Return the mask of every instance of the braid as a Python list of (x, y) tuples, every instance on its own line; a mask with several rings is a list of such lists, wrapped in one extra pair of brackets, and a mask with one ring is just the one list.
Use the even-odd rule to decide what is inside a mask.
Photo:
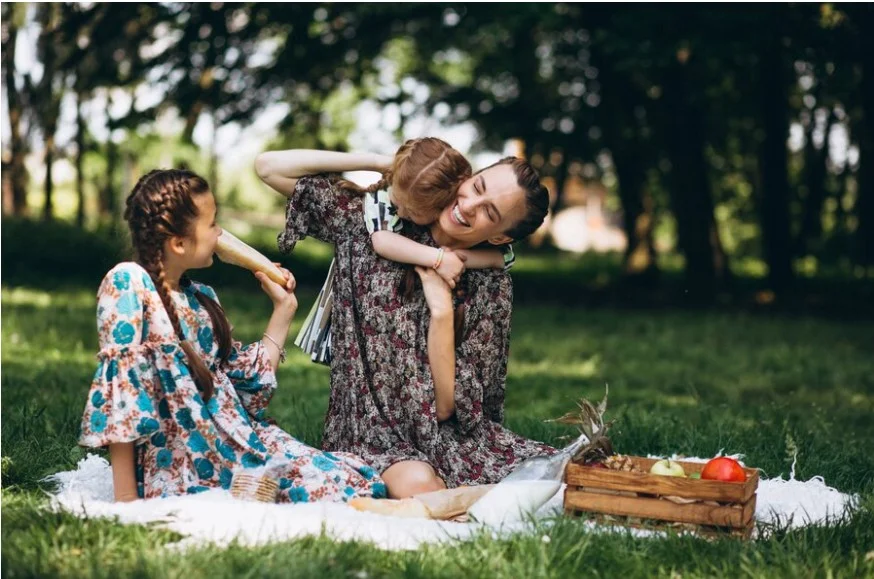
[[(132, 241), (138, 262), (150, 275), (182, 349), (194, 381), (204, 401), (208, 401), (214, 393), (214, 385), (212, 376), (204, 361), (184, 335), (179, 317), (172, 299), (171, 290), (164, 267), (164, 242), (173, 237), (188, 236), (190, 223), (198, 216), (197, 206), (192, 197), (209, 192), (208, 183), (194, 173), (180, 170), (153, 170), (141, 177), (126, 200), (125, 217), (130, 229)], [(219, 345), (219, 358), (225, 361), (231, 350), (230, 327), (220, 306), (208, 297), (197, 291), (196, 297), (206, 308), (210, 316)]]
[(177, 338), (182, 342), (186, 339), (184, 335), (180, 321), (171, 297), (171, 289), (165, 278), (165, 273), (162, 261), (161, 262), (162, 251), (158, 250), (154, 260), (147, 269), (152, 275), (155, 286), (170, 320)]
[(388, 170), (382, 174), (380, 180), (365, 188), (363, 188), (354, 182), (341, 178), (336, 180), (335, 185), (341, 189), (359, 196), (363, 196), (369, 194), (385, 189), (391, 185), (392, 175), (392, 171)]

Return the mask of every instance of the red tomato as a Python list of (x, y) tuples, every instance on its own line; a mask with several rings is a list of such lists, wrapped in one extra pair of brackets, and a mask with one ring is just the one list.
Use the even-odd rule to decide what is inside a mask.
[(746, 478), (746, 474), (741, 465), (734, 459), (727, 457), (719, 457), (711, 460), (707, 463), (701, 472), (701, 480), (714, 480), (726, 482), (745, 482)]

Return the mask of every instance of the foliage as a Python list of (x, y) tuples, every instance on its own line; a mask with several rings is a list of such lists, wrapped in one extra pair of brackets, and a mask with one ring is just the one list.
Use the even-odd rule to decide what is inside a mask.
[[(659, 254), (655, 231), (675, 231), (676, 250), (682, 255), (687, 286), (712, 297), (731, 285), (737, 262), (762, 259), (770, 288), (783, 300), (809, 263), (867, 268), (874, 262), (873, 114), (874, 64), (868, 30), (874, 20), (871, 6), (824, 3), (756, 6), (740, 12), (728, 6), (686, 6), (523, 3), (505, 7), (497, 14), (489, 5), (444, 3), (409, 4), (279, 3), (4, 4), (4, 38), (17, 47), (25, 26), (36, 32), (35, 54), (42, 67), (19, 71), (7, 47), (3, 61), (10, 118), (9, 161), (12, 176), (5, 185), (5, 211), (24, 214), (21, 191), (27, 181), (23, 153), (40, 132), (49, 168), (56, 158), (72, 154), (82, 175), (81, 155), (94, 150), (106, 157), (106, 169), (100, 179), (100, 219), (84, 219), (86, 179), (79, 179), (78, 222), (116, 220), (123, 186), (151, 160), (140, 160), (140, 134), (175, 142), (154, 127), (176, 117), (182, 143), (191, 143), (196, 126), (217, 131), (229, 125), (247, 126), (267, 108), (277, 115), (275, 146), (347, 148), (358, 105), (366, 99), (397, 108), (402, 124), (419, 114), (431, 114), (445, 125), (471, 121), (480, 130), (476, 148), (503, 148), (508, 139), (519, 139), (528, 157), (549, 180), (557, 208), (562, 208), (567, 184), (603, 184), (611, 193), (608, 203), (621, 208), (628, 248), (622, 260), (625, 274), (651, 284), (658, 282)], [(105, 107), (108, 137), (99, 137), (79, 122), (73, 144), (53, 141), (61, 102), (74, 93), (79, 107)], [(218, 192), (244, 207), (250, 201), (239, 192), (251, 186), (237, 175), (221, 176), (213, 144), (195, 160)], [(54, 216), (52, 179), (45, 179), (43, 215)]]

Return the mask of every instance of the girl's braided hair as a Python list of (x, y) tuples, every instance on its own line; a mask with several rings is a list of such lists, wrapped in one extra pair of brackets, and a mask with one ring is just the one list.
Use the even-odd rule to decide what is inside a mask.
[[(195, 173), (185, 170), (152, 170), (140, 178), (127, 198), (124, 217), (128, 224), (137, 261), (149, 274), (153, 281), (187, 360), (188, 366), (205, 402), (209, 401), (214, 391), (212, 376), (204, 361), (194, 350), (190, 342), (186, 339), (171, 297), (171, 289), (166, 279), (163, 262), (165, 241), (173, 237), (187, 236), (191, 225), (198, 215), (198, 210), (193, 198), (210, 192), (207, 182)], [(232, 348), (230, 326), (221, 305), (203, 293), (198, 291), (194, 296), (209, 314), (218, 346), (218, 357), (223, 362), (227, 360)], [(192, 282), (184, 276), (180, 283), (187, 288)]]

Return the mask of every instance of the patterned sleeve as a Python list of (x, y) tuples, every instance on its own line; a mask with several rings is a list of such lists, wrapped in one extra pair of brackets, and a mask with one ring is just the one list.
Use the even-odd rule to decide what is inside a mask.
[[(232, 340), (232, 348), (227, 360), (223, 367), (241, 402), (246, 411), (256, 420), (263, 420), (268, 405), (277, 387), (275, 372), (270, 363), (267, 350), (260, 341), (245, 345), (236, 340)], [(198, 283), (195, 288), (220, 305), (217, 294), (212, 287)]]
[(456, 416), (461, 431), (467, 433), (476, 428), (483, 419), (501, 423), (503, 419), (503, 408), (508, 357), (512, 294), (512, 284), (509, 276), (499, 270), (477, 270), (470, 275), (481, 276), (476, 293), (472, 295), (466, 309), (462, 343), (456, 350), (456, 388), (455, 392)]
[[(106, 275), (98, 291), (97, 320), (100, 347), (98, 368), (94, 374), (81, 426), (80, 445), (91, 447), (101, 447), (112, 443), (135, 442), (159, 430), (160, 425), (153, 401), (156, 387), (161, 388), (152, 377), (154, 365), (152, 345), (142, 345), (142, 337), (146, 329), (145, 303), (147, 290), (142, 277), (144, 273), (133, 264), (127, 263), (118, 265)], [(157, 355), (165, 355), (159, 351)]]
[(365, 225), (369, 234), (372, 234), (377, 231), (388, 231), (399, 233), (403, 228), (403, 223), (397, 214), (396, 208), (391, 202), (389, 193), (386, 191), (375, 191), (377, 192), (367, 193), (363, 201)]
[(296, 242), (309, 236), (325, 242), (335, 244), (342, 240), (361, 233), (364, 227), (361, 217), (362, 207), (362, 196), (338, 188), (335, 184), (335, 178), (325, 175), (304, 176), (298, 180), (293, 193), (286, 206), (286, 223), (284, 231), (277, 237), (280, 250), (287, 253), (294, 249)]
[(515, 264), (516, 259), (512, 244), (506, 244), (499, 247), (503, 256), (504, 264), (504, 271), (509, 271)]
[(267, 408), (277, 386), (275, 373), (270, 363), (267, 350), (260, 341), (245, 345), (234, 339), (231, 353), (226, 363), (227, 374), (244, 408), (254, 419), (259, 421), (264, 419)]

